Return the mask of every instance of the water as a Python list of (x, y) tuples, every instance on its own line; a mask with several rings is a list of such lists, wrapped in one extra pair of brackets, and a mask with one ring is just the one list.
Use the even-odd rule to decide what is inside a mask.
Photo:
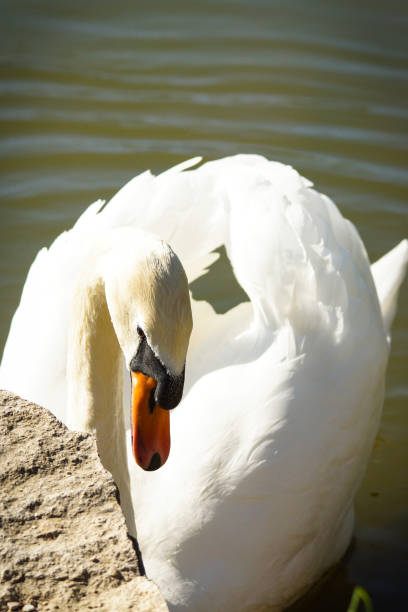
[[(0, 152), (2, 175), (0, 221), (0, 346), (4, 343), (29, 265), (38, 249), (71, 225), (85, 205), (100, 197), (109, 198), (127, 179), (148, 168), (158, 171), (198, 153), (209, 159), (239, 152), (255, 152), (293, 165), (338, 203), (344, 213), (357, 225), (373, 260), (407, 235), (408, 178), (406, 168), (408, 141), (408, 6), (406, 2), (293, 0), (289, 3), (277, 0), (168, 2), (156, 1), (141, 9), (136, 2), (97, 2), (1, 1), (0, 46), (1, 123)], [(395, 325), (383, 420), (368, 472), (357, 499), (357, 521), (354, 547), (339, 568), (301, 610), (345, 610), (353, 584), (360, 583), (371, 593), (376, 611), (405, 610), (407, 542), (407, 431), (408, 291), (405, 284)], [(194, 291), (207, 293), (218, 309), (224, 310), (241, 298), (232, 284), (223, 292), (227, 270), (224, 261)]]

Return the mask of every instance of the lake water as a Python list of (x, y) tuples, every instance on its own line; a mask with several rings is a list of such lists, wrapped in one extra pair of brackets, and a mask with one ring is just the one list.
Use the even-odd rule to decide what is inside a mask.
[[(1, 122), (0, 149), (2, 175), (0, 222), (0, 346), (4, 343), (29, 265), (38, 249), (71, 225), (83, 208), (99, 197), (108, 198), (130, 177), (148, 168), (158, 171), (199, 153), (208, 160), (239, 152), (255, 152), (294, 166), (337, 202), (343, 213), (357, 225), (373, 261), (407, 235), (408, 174), (406, 169), (408, 144), (408, 3), (393, 1), (247, 0), (156, 1), (147, 3), (100, 0), (96, 2), (1, 0), (0, 47)], [(353, 584), (361, 584), (371, 594), (376, 611), (405, 610), (408, 549), (407, 427), (408, 423), (408, 283), (403, 288), (395, 324), (383, 419), (369, 469), (358, 496), (354, 546), (338, 570), (301, 610), (345, 611)], [(239, 294), (219, 294), (220, 274), (199, 286), (220, 309), (230, 306)]]

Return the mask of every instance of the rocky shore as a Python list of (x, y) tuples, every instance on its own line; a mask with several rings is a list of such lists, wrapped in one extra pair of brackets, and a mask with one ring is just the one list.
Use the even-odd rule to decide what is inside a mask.
[(164, 612), (168, 609), (157, 587), (144, 576), (137, 544), (128, 536), (123, 515), (118, 502), (118, 490), (110, 475), (101, 465), (93, 435), (70, 431), (46, 410), (5, 391), (0, 392), (0, 610), (45, 611), (73, 611), (94, 610), (110, 612), (135, 611), (145, 612), (152, 611)]

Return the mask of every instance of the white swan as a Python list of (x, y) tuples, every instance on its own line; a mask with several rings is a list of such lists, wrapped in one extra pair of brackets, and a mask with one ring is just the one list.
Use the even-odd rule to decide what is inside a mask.
[[(184, 399), (171, 416), (172, 450), (165, 466), (154, 472), (144, 472), (135, 466), (128, 435), (128, 463), (138, 536), (148, 574), (159, 584), (172, 609), (193, 611), (249, 610), (264, 603), (277, 610), (291, 603), (342, 556), (350, 540), (353, 523), (353, 498), (366, 466), (380, 418), (391, 322), (408, 252), (406, 240), (373, 267), (376, 289), (365, 250), (355, 228), (341, 216), (334, 204), (291, 168), (256, 156), (237, 156), (205, 164), (196, 170), (182, 172), (199, 159), (191, 160), (156, 177), (147, 172), (129, 182), (102, 211), (100, 202), (89, 207), (71, 231), (60, 236), (49, 249), (40, 252), (30, 271), (4, 353), (0, 384), (48, 407), (67, 422), (70, 416), (64, 410), (67, 393), (67, 343), (71, 299), (90, 243), (104, 244), (107, 237), (137, 227), (156, 234), (170, 243), (182, 261), (191, 283), (214, 258), (210, 251), (224, 243), (236, 277), (251, 301), (218, 316), (207, 303), (192, 301), (194, 326), (187, 359)], [(135, 315), (132, 332), (123, 337), (111, 315), (128, 365), (138, 346), (134, 331), (135, 323), (144, 331), (153, 353), (176, 375), (181, 374), (189, 331), (189, 318), (185, 298), (180, 298), (184, 306), (179, 322), (184, 331), (167, 332), (177, 309), (169, 308), (146, 330)], [(126, 289), (134, 262), (126, 260), (129, 243), (118, 238), (119, 252), (107, 267), (106, 278), (126, 293), (122, 305), (133, 303)], [(123, 453), (120, 449), (112, 466), (106, 461), (119, 483), (130, 527), (132, 523)], [(98, 397), (90, 420), (71, 424), (98, 429), (106, 401)], [(124, 407), (129, 412), (129, 388), (124, 386)], [(120, 413), (116, 412), (116, 431), (123, 431)], [(82, 383), (75, 385), (81, 406)], [(125, 282), (121, 281), (123, 261), (126, 267)], [(68, 375), (83, 368), (68, 367)]]

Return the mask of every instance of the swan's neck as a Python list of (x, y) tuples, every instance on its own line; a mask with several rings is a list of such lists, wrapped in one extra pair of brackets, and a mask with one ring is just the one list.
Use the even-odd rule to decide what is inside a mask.
[(127, 462), (125, 425), (122, 406), (123, 384), (123, 356), (113, 328), (105, 294), (105, 284), (102, 277), (83, 280), (78, 287), (73, 300), (68, 345), (67, 381), (68, 423), (71, 429), (95, 433), (99, 455), (105, 468), (110, 471), (120, 491), (122, 508), (127, 519), (129, 529), (133, 531), (134, 523)]

